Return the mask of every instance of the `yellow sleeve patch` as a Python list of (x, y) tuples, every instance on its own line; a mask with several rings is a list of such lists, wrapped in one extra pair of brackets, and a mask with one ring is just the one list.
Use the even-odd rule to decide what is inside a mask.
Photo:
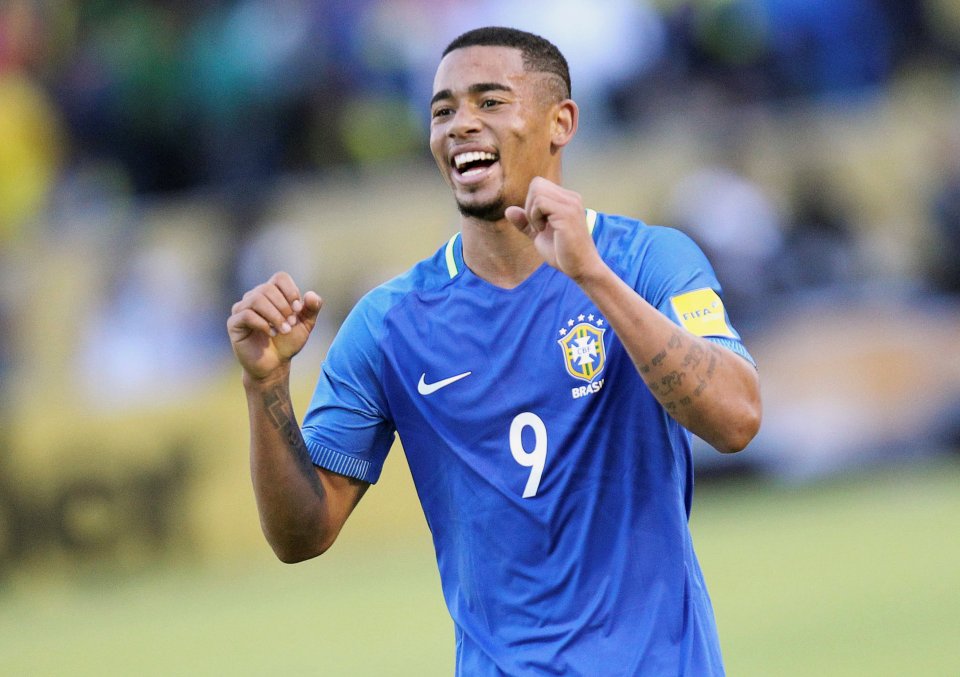
[(724, 336), (734, 338), (735, 334), (727, 323), (724, 307), (721, 299), (713, 289), (703, 288), (674, 296), (670, 299), (674, 311), (682, 326), (692, 333), (698, 336)]

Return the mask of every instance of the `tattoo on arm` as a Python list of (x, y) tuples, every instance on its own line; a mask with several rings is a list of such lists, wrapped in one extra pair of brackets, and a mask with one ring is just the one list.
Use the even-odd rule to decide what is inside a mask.
[(719, 349), (715, 346), (711, 346), (711, 351), (710, 360), (706, 374), (707, 378), (710, 379), (713, 377), (718, 360), (719, 353)]
[(302, 473), (317, 493), (322, 493), (322, 489), (316, 474), (298, 424), (293, 413), (293, 408), (288, 395), (285, 390), (278, 386), (267, 392), (263, 396), (263, 402), (274, 430), (279, 431), (286, 443), (287, 448), (296, 461)]
[(702, 377), (698, 377), (698, 385), (693, 392), (694, 396), (699, 397), (705, 389), (707, 387), (708, 381)]
[[(650, 390), (662, 403), (665, 409), (672, 414), (677, 412), (678, 408), (687, 408), (693, 405), (694, 400), (700, 397), (707, 388), (715, 375), (721, 352), (719, 348), (712, 344), (705, 345), (698, 340), (685, 341), (683, 333), (678, 331), (672, 334), (666, 346), (653, 356), (649, 364), (641, 363), (638, 368)], [(669, 351), (678, 350), (687, 350), (680, 363), (680, 369), (673, 369), (667, 373), (653, 374), (654, 368), (664, 367)], [(672, 393), (679, 399), (668, 401), (663, 400)], [(696, 386), (690, 389), (693, 384), (689, 379), (695, 379)]]
[(681, 386), (686, 375), (685, 373), (674, 370), (662, 378), (660, 382), (663, 387), (662, 394), (666, 395), (673, 391), (675, 387)]
[(698, 385), (692, 394), (699, 397), (707, 387), (714, 376), (720, 353), (719, 348), (712, 345), (710, 347), (710, 359), (705, 374), (702, 376), (698, 374), (697, 377)]
[(699, 365), (703, 358), (704, 350), (699, 344), (693, 343), (691, 346), (689, 351), (683, 360), (683, 367), (694, 368), (694, 369)]

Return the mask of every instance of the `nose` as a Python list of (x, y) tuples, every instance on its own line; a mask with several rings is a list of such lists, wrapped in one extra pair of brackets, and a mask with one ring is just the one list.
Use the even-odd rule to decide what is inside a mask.
[(479, 119), (473, 107), (469, 105), (462, 105), (457, 108), (448, 130), (449, 136), (453, 138), (466, 136), (476, 133), (480, 131), (480, 124)]

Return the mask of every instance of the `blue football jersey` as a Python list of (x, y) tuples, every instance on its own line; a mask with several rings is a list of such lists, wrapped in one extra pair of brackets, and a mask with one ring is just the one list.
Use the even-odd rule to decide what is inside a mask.
[[(302, 429), (307, 446), (317, 466), (375, 483), (396, 432), (400, 437), (434, 542), (446, 604), (455, 624), (457, 675), (520, 675), (722, 675), (723, 669), (713, 612), (687, 527), (693, 489), (690, 434), (672, 419), (650, 393), (606, 319), (571, 279), (545, 263), (515, 289), (501, 289), (476, 276), (464, 264), (458, 234), (431, 258), (367, 294), (351, 312), (331, 346)], [(647, 301), (677, 323), (752, 360), (724, 312), (716, 277), (699, 247), (679, 231), (588, 210), (588, 226), (606, 263)]]

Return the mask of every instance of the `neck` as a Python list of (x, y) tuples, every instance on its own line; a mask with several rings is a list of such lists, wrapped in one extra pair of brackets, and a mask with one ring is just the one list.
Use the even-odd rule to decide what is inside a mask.
[(482, 221), (466, 217), (462, 223), (463, 256), (466, 264), (474, 274), (492, 284), (507, 289), (516, 287), (530, 276), (543, 262), (532, 241), (505, 219), (495, 222)]

